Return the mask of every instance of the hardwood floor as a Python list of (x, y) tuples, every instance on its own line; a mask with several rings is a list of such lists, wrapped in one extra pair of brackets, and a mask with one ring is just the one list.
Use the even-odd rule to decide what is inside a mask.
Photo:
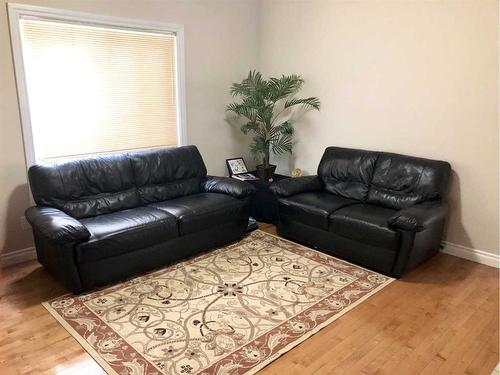
[[(448, 255), (440, 254), (403, 278), (393, 283), (265, 368), (261, 374), (441, 374), (491, 374), (499, 360), (499, 270)], [(4, 271), (0, 287), (0, 374), (103, 374), (102, 370), (80, 346), (42, 307), (41, 302), (66, 293), (36, 262), (32, 261)], [(275, 226), (262, 224), (261, 229), (275, 234)]]

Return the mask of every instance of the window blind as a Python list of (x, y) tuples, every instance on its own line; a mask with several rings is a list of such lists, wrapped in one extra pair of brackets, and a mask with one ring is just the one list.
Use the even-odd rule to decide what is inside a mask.
[(34, 146), (37, 160), (42, 160), (72, 156), (160, 146), (178, 145), (175, 48), (175, 35), (168, 35), (34, 19), (20, 19), (22, 47)]

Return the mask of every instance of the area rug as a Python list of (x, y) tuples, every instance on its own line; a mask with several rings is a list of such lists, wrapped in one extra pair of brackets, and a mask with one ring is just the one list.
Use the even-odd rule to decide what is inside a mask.
[(206, 375), (253, 374), (389, 284), (393, 279), (261, 231), (254, 231), (241, 241), (147, 275), (101, 290), (80, 296), (66, 295), (44, 303), (45, 307), (109, 374), (159, 374), (201, 374)]

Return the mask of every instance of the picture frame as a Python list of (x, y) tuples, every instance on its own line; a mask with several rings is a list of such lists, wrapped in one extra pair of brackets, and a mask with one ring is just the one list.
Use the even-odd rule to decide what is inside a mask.
[(238, 158), (234, 158), (226, 159), (226, 163), (229, 174), (230, 177), (234, 175), (248, 173), (248, 169), (244, 160), (243, 157), (236, 157)]

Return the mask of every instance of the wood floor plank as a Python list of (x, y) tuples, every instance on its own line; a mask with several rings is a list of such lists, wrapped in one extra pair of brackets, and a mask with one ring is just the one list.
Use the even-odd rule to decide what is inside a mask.
[[(440, 254), (416, 270), (396, 281), (355, 308), (263, 369), (261, 374), (301, 374), (451, 374), (490, 375), (499, 360), (499, 317), (499, 270), (448, 255)], [(52, 374), (71, 375), (105, 374), (101, 368), (59, 324), (44, 309), (40, 303), (67, 292), (33, 261), (3, 271), (0, 286), (0, 375)], [(275, 225), (260, 224), (260, 229), (276, 235)]]

